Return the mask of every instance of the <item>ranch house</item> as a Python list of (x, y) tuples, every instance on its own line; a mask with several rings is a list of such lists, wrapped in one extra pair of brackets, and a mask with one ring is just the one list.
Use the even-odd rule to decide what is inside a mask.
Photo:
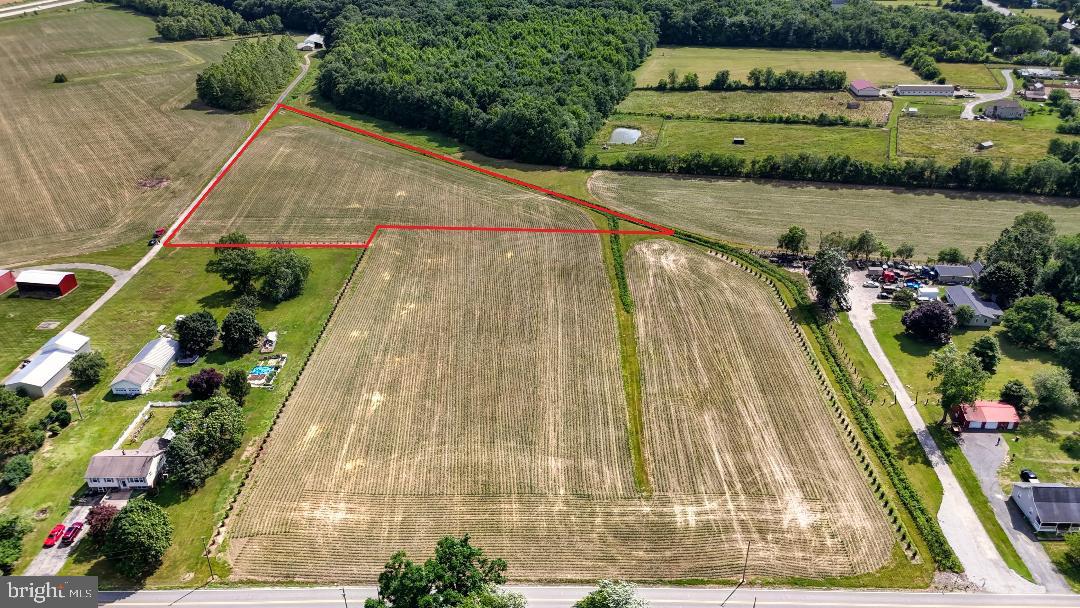
[(871, 82), (863, 79), (853, 80), (849, 85), (849, 91), (853, 96), (858, 97), (875, 98), (880, 96), (880, 89)]
[(935, 265), (931, 268), (934, 281), (939, 284), (952, 285), (965, 285), (973, 283), (978, 277), (982, 269), (981, 263), (977, 262), (971, 265), (963, 265), (941, 264)]
[(973, 327), (989, 327), (997, 323), (1003, 314), (1002, 309), (995, 303), (981, 299), (969, 286), (951, 286), (946, 289), (946, 301), (954, 310), (961, 305), (966, 305), (972, 308), (975, 312), (971, 320), (967, 325)]
[(1013, 484), (1011, 498), (1021, 511), (1039, 536), (1061, 537), (1070, 532), (1080, 531), (1080, 488), (1067, 486), (1059, 483), (1041, 483), (1019, 482)]
[(178, 356), (179, 348), (179, 343), (171, 339), (162, 337), (147, 343), (129, 364), (119, 373), (110, 386), (110, 390), (114, 395), (131, 396), (145, 394), (151, 390), (159, 377), (164, 374)]
[(1026, 111), (1016, 100), (1010, 99), (1006, 99), (996, 101), (986, 106), (983, 111), (984, 115), (994, 119), (1007, 120), (1013, 120), (1022, 119), (1025, 115)]
[(962, 430), (1013, 430), (1018, 427), (1020, 420), (1014, 406), (998, 401), (977, 401), (972, 404), (963, 404), (954, 408), (950, 413), (953, 420)]
[(176, 435), (170, 428), (160, 437), (151, 438), (144, 442), (136, 450), (115, 449), (105, 450), (94, 455), (91, 459), (83, 479), (93, 491), (140, 489), (153, 488), (158, 478), (162, 468), (165, 450), (171, 440)]

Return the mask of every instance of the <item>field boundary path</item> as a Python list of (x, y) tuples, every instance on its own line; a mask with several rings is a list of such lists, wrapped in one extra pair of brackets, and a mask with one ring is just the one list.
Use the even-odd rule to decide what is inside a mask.
[(975, 116), (974, 109), (977, 105), (1010, 97), (1013, 93), (1015, 84), (1012, 76), (1011, 69), (1000, 70), (1006, 81), (1006, 87), (1002, 91), (994, 93), (987, 93), (977, 94), (975, 99), (965, 104), (961, 114), (961, 119), (973, 120)]
[[(667, 608), (736, 607), (768, 606), (772, 608), (914, 608), (1018, 608), (1022, 606), (1039, 606), (1044, 608), (1075, 607), (1075, 595), (1032, 595), (1028, 594), (996, 595), (955, 592), (793, 589), (742, 587), (738, 589), (711, 587), (638, 587), (637, 594), (654, 606)], [(283, 608), (340, 608), (345, 600), (351, 606), (362, 606), (365, 599), (376, 597), (377, 590), (372, 587), (265, 587), (259, 588), (180, 589), (156, 591), (101, 591), (98, 596), (99, 604), (117, 607), (195, 605), (205, 608), (227, 608), (274, 605)], [(541, 608), (569, 608), (595, 588), (579, 586), (513, 586), (504, 589), (523, 595), (529, 605)]]
[(69, 5), (83, 2), (85, 0), (37, 0), (37, 1), (17, 5), (4, 8), (0, 8), (0, 19), (17, 16), (25, 14)]
[(985, 590), (997, 593), (1028, 593), (1045, 592), (1045, 588), (1027, 581), (1010, 569), (1004, 562), (963, 491), (938, 445), (931, 435), (921, 415), (876, 338), (871, 323), (874, 318), (873, 306), (875, 293), (862, 287), (857, 272), (850, 272), (847, 278), (852, 289), (850, 321), (887, 381), (942, 485), (943, 495), (937, 518), (950, 545), (962, 563), (969, 581)]
[(969, 461), (982, 489), (1003, 529), (1010, 538), (1013, 545), (1038, 582), (1046, 587), (1049, 593), (1070, 593), (1071, 589), (1062, 575), (1057, 571), (1049, 557), (1032, 532), (1028, 523), (1016, 505), (1010, 501), (1002, 489), (998, 479), (998, 471), (1008, 455), (1008, 443), (1001, 433), (994, 432), (965, 433), (960, 447)]

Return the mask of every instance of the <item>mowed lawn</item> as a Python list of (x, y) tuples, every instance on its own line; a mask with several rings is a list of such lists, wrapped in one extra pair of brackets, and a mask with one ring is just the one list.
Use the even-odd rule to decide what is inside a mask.
[(732, 78), (745, 81), (750, 70), (756, 67), (771, 67), (779, 71), (789, 69), (804, 71), (824, 69), (845, 71), (849, 80), (868, 79), (880, 85), (922, 81), (909, 68), (896, 59), (875, 52), (853, 51), (828, 51), (801, 49), (690, 47), (660, 46), (656, 48), (635, 72), (636, 85), (640, 87), (652, 87), (673, 68), (681, 74), (696, 72), (703, 83), (708, 82), (720, 70), (730, 70)]
[[(184, 387), (186, 377), (204, 366), (250, 368), (258, 357), (255, 353), (234, 359), (215, 349), (195, 368), (173, 368), (151, 394), (133, 399), (118, 399), (107, 394), (109, 381), (154, 334), (157, 325), (171, 323), (175, 316), (205, 308), (221, 321), (234, 299), (224, 282), (204, 270), (210, 251), (166, 249), (80, 329), (105, 356), (109, 363), (103, 381), (79, 397), (85, 421), (76, 421), (34, 455), (34, 474), (15, 491), (0, 498), (0, 509), (29, 517), (45, 509), (46, 517), (32, 517), (33, 531), (25, 538), (23, 558), (15, 569), (20, 572), (40, 548), (40, 538), (69, 510), (69, 498), (83, 487), (82, 477), (90, 457), (98, 451), (109, 448), (148, 400), (167, 400)], [(245, 447), (266, 432), (275, 411), (299, 372), (303, 356), (310, 349), (337, 293), (353, 264), (356, 253), (331, 250), (305, 251), (314, 266), (303, 296), (273, 307), (261, 307), (255, 312), (264, 329), (279, 331), (279, 351), (291, 355), (273, 391), (254, 389), (245, 406), (248, 424)], [(209, 573), (202, 553), (250, 457), (242, 447), (198, 492), (184, 497), (168, 485), (152, 499), (165, 507), (175, 528), (173, 543), (161, 568), (146, 583), (151, 586), (182, 585), (191, 571), (203, 582)], [(131, 582), (119, 579), (88, 543), (84, 543), (65, 567), (65, 574), (89, 574), (101, 577), (103, 587), (131, 586)]]
[[(112, 285), (114, 279), (103, 273), (86, 270), (75, 271), (78, 287), (64, 297), (51, 300), (20, 298), (14, 289), (0, 297), (0, 377), (4, 377), (49, 339), (59, 333), (64, 326), (84, 310)], [(44, 321), (55, 321), (59, 323), (54, 329), (44, 330), (35, 329)]]
[[(1050, 141), (1055, 138), (1080, 142), (1080, 136), (1057, 134), (1055, 129), (1060, 120), (1056, 115), (1045, 113), (1030, 114), (1021, 120), (974, 121), (960, 119), (961, 106), (953, 104), (914, 103), (919, 112), (918, 116), (902, 115), (898, 121), (898, 153), (901, 158), (934, 158), (943, 163), (953, 163), (965, 156), (982, 156), (997, 161), (1008, 159), (1026, 164), (1044, 157)], [(993, 148), (979, 151), (975, 146), (984, 141), (993, 141)]]
[(915, 246), (915, 259), (923, 259), (953, 245), (971, 255), (977, 247), (987, 245), (1023, 211), (1041, 210), (1055, 219), (1060, 234), (1080, 232), (1080, 213), (1074, 200), (927, 190), (910, 190), (776, 181), (758, 181), (602, 171), (594, 174), (589, 183), (591, 193), (606, 206), (653, 221), (733, 242), (760, 247), (776, 247), (776, 237), (792, 225), (800, 225), (809, 232), (811, 245), (816, 245), (820, 235), (837, 229), (852, 235), (869, 228), (893, 248), (905, 240)]
[[(602, 166), (628, 154), (638, 152), (650, 152), (660, 154), (683, 154), (695, 152), (730, 154), (746, 158), (804, 152), (825, 156), (840, 151), (860, 160), (883, 162), (887, 157), (888, 131), (884, 129), (855, 127), (820, 127), (811, 125), (683, 120), (664, 120), (655, 142), (645, 141), (630, 145), (611, 145), (607, 150), (603, 148), (611, 129), (602, 129), (586, 149), (586, 156), (596, 153)], [(609, 124), (638, 127), (641, 118), (646, 126), (654, 123), (654, 117), (639, 117), (617, 114), (609, 118)], [(745, 139), (745, 144), (737, 145), (732, 142), (736, 137)]]
[(847, 108), (852, 98), (847, 92), (793, 91), (786, 92), (746, 91), (717, 92), (711, 91), (676, 92), (634, 91), (618, 105), (616, 111), (621, 113), (704, 117), (713, 117), (737, 114), (758, 116), (797, 115), (815, 117), (823, 113), (830, 116), (842, 116), (853, 121), (868, 121), (876, 125), (883, 125), (887, 120), (892, 104), (886, 100), (860, 102), (859, 108)]
[(949, 84), (955, 84), (968, 89), (978, 89), (999, 90), (1004, 88), (1006, 83), (1000, 71), (1007, 66), (972, 63), (957, 63), (939, 62), (938, 66)]

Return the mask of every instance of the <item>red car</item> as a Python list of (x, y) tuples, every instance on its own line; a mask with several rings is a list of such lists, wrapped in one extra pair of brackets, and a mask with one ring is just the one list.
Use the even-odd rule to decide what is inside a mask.
[(62, 545), (68, 545), (72, 544), (84, 526), (84, 522), (76, 522), (67, 528), (62, 537), (61, 542)]
[(47, 548), (52, 547), (60, 540), (65, 530), (65, 525), (59, 522), (51, 531), (45, 540), (43, 546)]

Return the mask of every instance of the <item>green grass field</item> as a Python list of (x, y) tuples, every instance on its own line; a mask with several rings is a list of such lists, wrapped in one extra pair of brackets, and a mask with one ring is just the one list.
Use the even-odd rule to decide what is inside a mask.
[(951, 245), (970, 253), (993, 240), (1022, 212), (1039, 209), (1054, 218), (1061, 234), (1080, 232), (1080, 214), (1074, 200), (922, 190), (909, 190), (775, 181), (758, 181), (632, 173), (597, 172), (590, 181), (590, 190), (603, 204), (657, 222), (732, 242), (775, 248), (777, 236), (792, 225), (800, 225), (809, 232), (811, 246), (816, 246), (819, 235), (838, 229), (852, 235), (870, 228), (892, 248), (905, 241), (915, 245), (915, 259), (924, 259)]
[[(79, 270), (75, 272), (79, 286), (66, 296), (52, 300), (45, 300), (19, 297), (15, 289), (0, 297), (0, 377), (4, 377), (24, 359), (61, 331), (63, 327), (85, 309), (112, 285), (113, 279), (106, 274), (94, 271)], [(45, 321), (58, 321), (60, 325), (50, 330), (37, 330), (36, 326)]]
[(967, 89), (976, 89), (999, 90), (1005, 88), (1005, 81), (1000, 71), (1005, 66), (999, 66), (983, 64), (938, 62), (938, 66), (949, 84), (956, 84)]
[[(111, 377), (151, 338), (157, 325), (171, 322), (174, 316), (205, 308), (221, 319), (234, 298), (220, 279), (203, 271), (209, 251), (166, 249), (79, 330), (90, 337), (95, 348), (101, 350), (110, 364), (103, 381), (79, 398), (86, 420), (74, 423), (35, 454), (33, 475), (14, 492), (0, 498), (0, 509), (29, 515), (47, 508), (48, 516), (33, 521), (35, 528), (28, 536), (19, 569), (25, 566), (40, 547), (38, 540), (68, 509), (69, 498), (83, 486), (82, 476), (91, 455), (110, 446), (148, 400), (167, 400), (184, 386), (184, 379), (202, 366), (251, 368), (258, 355), (250, 354), (236, 360), (215, 349), (195, 368), (173, 368), (158, 384), (154, 393), (133, 399), (118, 399), (106, 394)], [(256, 312), (263, 329), (279, 331), (278, 352), (288, 353), (293, 360), (285, 367), (275, 390), (254, 390), (245, 405), (248, 427), (245, 445), (264, 434), (277, 407), (298, 374), (300, 359), (312, 345), (333, 298), (352, 266), (356, 253), (327, 250), (304, 252), (313, 260), (313, 271), (304, 294), (297, 299)], [(201, 555), (215, 524), (221, 516), (248, 456), (242, 449), (212, 477), (204, 488), (190, 496), (180, 496), (168, 485), (153, 499), (165, 507), (176, 529), (172, 545), (161, 568), (147, 582), (150, 586), (181, 585), (188, 572), (195, 572), (199, 581), (207, 579), (206, 561)], [(65, 572), (102, 576), (102, 586), (125, 585), (85, 543), (67, 565)]]
[[(809, 125), (730, 122), (673, 119), (663, 121), (656, 141), (624, 145), (611, 145), (608, 150), (603, 149), (611, 129), (602, 129), (586, 148), (586, 156), (597, 153), (602, 166), (630, 153), (646, 151), (661, 154), (678, 154), (696, 152), (730, 154), (747, 158), (805, 151), (825, 156), (840, 149), (857, 159), (882, 162), (887, 159), (888, 131), (881, 129), (853, 127), (821, 127)], [(655, 117), (640, 117), (625, 115), (613, 115), (607, 123), (636, 127), (641, 126), (648, 132), (648, 126), (655, 123)], [(746, 145), (736, 145), (731, 142), (736, 137), (746, 138)]]
[(710, 117), (734, 114), (748, 114), (757, 116), (800, 115), (815, 117), (821, 113), (833, 116), (843, 116), (854, 121), (868, 120), (877, 125), (882, 125), (886, 122), (891, 106), (890, 101), (862, 101), (859, 108), (850, 109), (846, 106), (853, 98), (845, 91), (825, 92), (782, 92), (748, 91), (718, 92), (708, 91), (678, 92), (633, 91), (617, 108), (618, 113)]
[(802, 71), (825, 69), (845, 71), (849, 80), (868, 79), (881, 86), (907, 82), (920, 82), (919, 78), (905, 65), (893, 58), (873, 52), (851, 51), (826, 51), (803, 49), (735, 48), (703, 47), (660, 47), (656, 48), (646, 60), (635, 72), (635, 80), (638, 87), (653, 86), (673, 68), (680, 73), (696, 72), (703, 82), (708, 82), (719, 70), (728, 69), (734, 79), (745, 80), (750, 69), (757, 67), (772, 67), (777, 70), (792, 69)]
[[(1055, 128), (1060, 122), (1056, 115), (1042, 112), (1029, 115), (1020, 120), (973, 121), (959, 119), (961, 107), (953, 104), (913, 103), (920, 113), (916, 116), (901, 115), (898, 122), (898, 149), (900, 158), (935, 158), (941, 162), (952, 163), (964, 156), (983, 156), (996, 160), (1009, 159), (1026, 163), (1045, 157), (1050, 140), (1058, 138), (1080, 142), (1080, 136), (1056, 134)], [(976, 150), (976, 144), (988, 140), (994, 142), (994, 147), (987, 150)]]

